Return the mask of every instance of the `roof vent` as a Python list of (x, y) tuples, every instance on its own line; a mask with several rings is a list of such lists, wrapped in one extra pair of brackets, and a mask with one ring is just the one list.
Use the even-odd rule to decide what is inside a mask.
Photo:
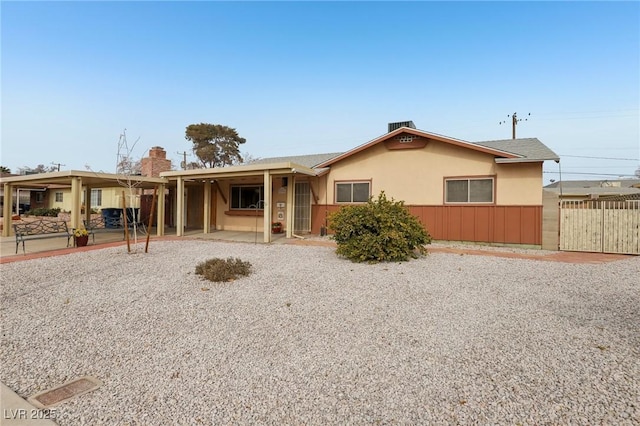
[(402, 127), (407, 127), (409, 128), (416, 129), (415, 124), (411, 121), (404, 121), (402, 122), (396, 122), (388, 123), (388, 132), (391, 132)]

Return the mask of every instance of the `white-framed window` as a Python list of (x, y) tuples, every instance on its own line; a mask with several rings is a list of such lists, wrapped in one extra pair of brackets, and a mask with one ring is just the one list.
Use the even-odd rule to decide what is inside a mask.
[(63, 202), (63, 192), (55, 192), (55, 202)]
[(445, 203), (494, 203), (494, 178), (449, 178), (445, 180)]
[(335, 187), (335, 194), (336, 203), (360, 203), (367, 202), (370, 197), (371, 182), (367, 181), (355, 181), (351, 182), (336, 182)]
[(92, 189), (91, 192), (91, 207), (98, 207), (102, 205), (102, 190), (100, 189)]
[(254, 210), (254, 209), (263, 210), (264, 206), (264, 185), (231, 185), (231, 201), (230, 208), (236, 210), (245, 210), (249, 209)]

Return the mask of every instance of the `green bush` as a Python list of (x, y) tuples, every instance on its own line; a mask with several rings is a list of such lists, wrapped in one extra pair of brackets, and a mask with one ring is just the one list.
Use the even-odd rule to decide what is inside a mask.
[(220, 282), (232, 281), (240, 277), (249, 275), (251, 271), (251, 263), (242, 261), (238, 258), (230, 258), (226, 259), (214, 258), (200, 263), (196, 266), (195, 273), (211, 281)]
[(333, 239), (337, 242), (337, 254), (356, 262), (403, 261), (426, 253), (425, 245), (431, 243), (431, 238), (418, 219), (410, 214), (403, 201), (388, 200), (383, 190), (377, 200), (370, 199), (366, 204), (345, 206), (329, 216), (329, 228), (334, 231)]
[(38, 216), (53, 217), (57, 217), (61, 210), (60, 208), (35, 208), (25, 213), (28, 215)]

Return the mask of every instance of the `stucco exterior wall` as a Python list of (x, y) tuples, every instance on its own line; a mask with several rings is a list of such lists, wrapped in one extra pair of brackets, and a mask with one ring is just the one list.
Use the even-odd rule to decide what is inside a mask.
[[(140, 196), (136, 193), (140, 192), (135, 188), (133, 197), (130, 196), (129, 188), (121, 187), (113, 187), (111, 188), (95, 188), (102, 190), (102, 203), (98, 206), (92, 205), (91, 208), (99, 210), (103, 208), (122, 208), (122, 192), (124, 189), (127, 205), (127, 207), (140, 208)], [(71, 188), (63, 188), (61, 189), (50, 189), (47, 199), (47, 208), (59, 208), (63, 211), (71, 211), (72, 205)], [(60, 191), (63, 195), (63, 202), (55, 202), (56, 198), (55, 194)]]
[(376, 196), (383, 190), (390, 196), (409, 205), (442, 205), (444, 201), (444, 177), (495, 176), (495, 204), (500, 205), (542, 205), (542, 163), (496, 164), (492, 155), (436, 141), (429, 141), (424, 148), (388, 150), (383, 142), (358, 153), (331, 166), (326, 187), (328, 205), (335, 202), (334, 193), (336, 181), (365, 180), (371, 181), (371, 195)]
[[(263, 231), (263, 209), (256, 212), (245, 210), (241, 212), (234, 211), (230, 208), (231, 198), (231, 186), (238, 185), (263, 185), (263, 179), (257, 178), (242, 180), (229, 180), (219, 181), (218, 184), (227, 201), (226, 204), (220, 194), (216, 194), (216, 213), (215, 228), (219, 230), (248, 231)], [(283, 177), (272, 177), (271, 200), (271, 212), (272, 222), (280, 221), (285, 228), (286, 224), (286, 207), (287, 197), (286, 188), (283, 184)], [(282, 220), (278, 216), (278, 212), (282, 212)], [(278, 202), (285, 205), (282, 207), (278, 207)], [(291, 184), (290, 177), (287, 181), (287, 185)]]

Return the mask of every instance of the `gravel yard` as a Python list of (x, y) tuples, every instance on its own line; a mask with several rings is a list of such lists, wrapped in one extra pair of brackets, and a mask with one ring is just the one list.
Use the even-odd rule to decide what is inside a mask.
[[(2, 332), (0, 380), (24, 398), (82, 375), (95, 376), (104, 383), (100, 389), (57, 406), (55, 422), (62, 425), (329, 424), (636, 424), (640, 423), (640, 257), (600, 265), (564, 263), (438, 253), (411, 262), (367, 265), (336, 258), (333, 248), (283, 245), (259, 245), (191, 240), (154, 242), (149, 253), (127, 254), (123, 246), (2, 265)], [(203, 281), (194, 272), (196, 264), (211, 257), (239, 257), (254, 265), (251, 276), (224, 285)]]

